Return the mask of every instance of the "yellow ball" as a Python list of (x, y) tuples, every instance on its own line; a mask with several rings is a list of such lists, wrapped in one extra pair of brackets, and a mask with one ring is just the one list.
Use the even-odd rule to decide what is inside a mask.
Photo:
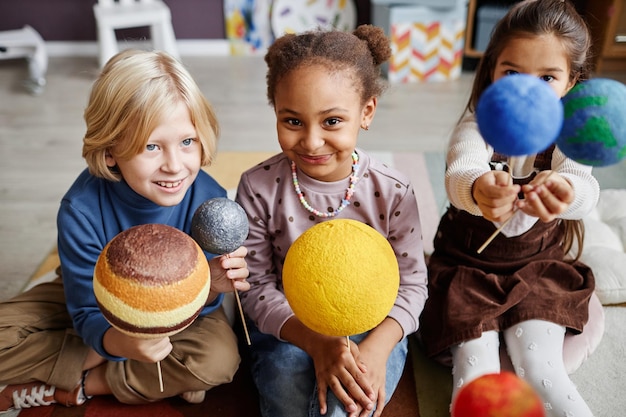
[(299, 237), (288, 250), (283, 269), (283, 284), (286, 297), (297, 318), (309, 328), (319, 333), (332, 336), (347, 336), (362, 333), (376, 327), (389, 313), (396, 299), (400, 281), (397, 259), (389, 242), (377, 231), (364, 223), (347, 219), (335, 219), (314, 225)]

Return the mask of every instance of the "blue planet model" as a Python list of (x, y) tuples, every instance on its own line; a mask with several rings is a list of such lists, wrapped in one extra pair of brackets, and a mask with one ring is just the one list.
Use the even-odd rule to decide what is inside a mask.
[(548, 83), (534, 76), (523, 74), (516, 74), (501, 78), (492, 84), (482, 93), (476, 108), (476, 117), (480, 133), (488, 144), (492, 146), (496, 152), (509, 156), (520, 156), (533, 155), (541, 152), (548, 148), (556, 139), (561, 129), (563, 121), (563, 106), (558, 96)]

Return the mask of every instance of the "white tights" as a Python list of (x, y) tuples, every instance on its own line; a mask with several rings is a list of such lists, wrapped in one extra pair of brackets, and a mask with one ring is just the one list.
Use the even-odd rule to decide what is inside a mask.
[[(549, 322), (538, 320), (528, 320), (503, 331), (504, 340), (516, 374), (530, 384), (543, 400), (547, 417), (594, 417), (566, 372), (563, 360), (563, 346), (565, 327)], [(451, 348), (453, 359), (453, 400), (463, 385), (484, 374), (500, 372), (499, 336), (497, 331), (489, 331), (482, 334), (480, 338), (464, 342)]]

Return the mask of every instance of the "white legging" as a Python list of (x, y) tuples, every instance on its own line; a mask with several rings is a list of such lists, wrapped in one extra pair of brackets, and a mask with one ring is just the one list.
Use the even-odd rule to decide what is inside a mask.
[[(566, 372), (563, 360), (563, 346), (565, 327), (548, 322), (539, 320), (530, 320), (518, 324), (504, 331), (503, 334), (508, 353), (517, 375), (528, 382), (542, 398), (547, 416), (556, 417), (593, 417), (592, 413)], [(451, 348), (453, 359), (453, 400), (463, 385), (484, 374), (500, 372), (499, 335), (497, 331), (489, 331), (482, 334), (480, 338), (464, 342)]]

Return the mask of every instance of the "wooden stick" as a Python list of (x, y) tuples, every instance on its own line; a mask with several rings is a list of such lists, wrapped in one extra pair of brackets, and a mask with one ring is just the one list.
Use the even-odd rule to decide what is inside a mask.
[(158, 361), (157, 364), (158, 374), (159, 382), (160, 392), (163, 392), (164, 391), (164, 387), (163, 380), (162, 371), (160, 361)]
[(236, 289), (234, 289), (234, 292), (237, 303), (241, 318), (244, 329), (245, 334), (248, 346), (252, 345), (251, 344), (250, 338), (247, 327), (244, 314), (243, 312), (241, 303), (240, 298)]
[(350, 349), (350, 341), (349, 336), (346, 336), (346, 341), (348, 349), (349, 351)]
[[(240, 299), (238, 292), (234, 285), (234, 281), (233, 284), (233, 289), (241, 319), (248, 346), (252, 345), (251, 344), (251, 341), (249, 335), (245, 318)], [(228, 253), (224, 255), (228, 258), (230, 257)]]
[[(479, 255), (503, 229), (513, 218), (517, 212), (517, 208), (510, 217), (499, 227), (494, 232), (481, 246), (477, 251)], [(537, 186), (541, 185), (547, 181), (554, 171), (550, 171), (550, 172), (541, 183), (537, 184)]]
[(511, 216), (499, 227), (495, 230), (493, 234), (485, 241), (477, 251), (478, 254), (480, 254), (503, 229), (513, 218), (517, 212), (517, 210), (515, 210)]

